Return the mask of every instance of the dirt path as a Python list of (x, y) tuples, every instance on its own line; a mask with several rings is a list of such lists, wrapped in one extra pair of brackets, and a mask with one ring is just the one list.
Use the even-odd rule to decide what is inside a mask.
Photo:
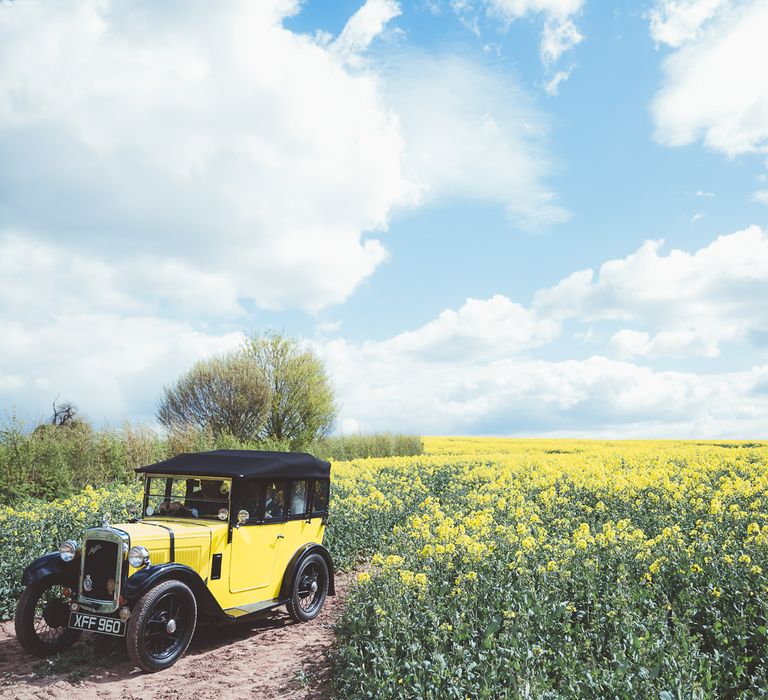
[[(123, 700), (205, 698), (243, 698), (258, 697), (267, 700), (325, 700), (328, 696), (327, 686), (329, 674), (328, 652), (334, 640), (333, 626), (340, 613), (350, 585), (351, 575), (338, 575), (336, 583), (337, 596), (328, 598), (321, 614), (312, 623), (294, 624), (283, 608), (251, 624), (221, 628), (202, 628), (197, 631), (186, 654), (170, 670), (146, 675), (131, 666), (123, 649), (102, 636), (86, 635), (66, 654), (72, 661), (56, 662), (53, 666), (24, 652), (15, 639), (12, 621), (0, 624), (0, 698), (119, 698)], [(68, 679), (73, 668), (86, 678), (75, 683)], [(104, 664), (99, 664), (99, 657), (115, 655)]]

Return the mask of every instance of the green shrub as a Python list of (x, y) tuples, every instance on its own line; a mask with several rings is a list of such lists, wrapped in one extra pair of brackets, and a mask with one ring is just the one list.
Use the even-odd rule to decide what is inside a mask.
[(320, 458), (338, 461), (377, 457), (414, 456), (423, 454), (424, 449), (421, 437), (416, 435), (385, 433), (359, 434), (328, 437), (310, 444), (305, 450)]

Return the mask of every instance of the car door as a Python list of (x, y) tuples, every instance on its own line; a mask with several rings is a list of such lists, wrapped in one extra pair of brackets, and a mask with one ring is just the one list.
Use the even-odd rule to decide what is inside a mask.
[(233, 529), (229, 584), (231, 593), (254, 592), (252, 603), (277, 597), (281, 576), (274, 570), (280, 556), (283, 542), (286, 513), (286, 481), (251, 481), (240, 484), (240, 493), (235, 496), (236, 507), (235, 518), (240, 510), (247, 510), (250, 516), (248, 522)]

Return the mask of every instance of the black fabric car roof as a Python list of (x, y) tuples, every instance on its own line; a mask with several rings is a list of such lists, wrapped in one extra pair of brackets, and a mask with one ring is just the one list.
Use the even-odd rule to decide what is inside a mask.
[(318, 478), (327, 479), (330, 475), (330, 463), (306, 453), (292, 452), (277, 452), (246, 450), (218, 450), (207, 452), (181, 454), (164, 461), (138, 468), (137, 473), (169, 474), (173, 475), (239, 477), (244, 478), (252, 477), (275, 478)]

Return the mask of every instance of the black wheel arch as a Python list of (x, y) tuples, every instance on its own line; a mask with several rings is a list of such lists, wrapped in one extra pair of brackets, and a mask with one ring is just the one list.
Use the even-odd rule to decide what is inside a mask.
[(221, 619), (228, 619), (228, 617), (208, 588), (205, 582), (195, 570), (188, 566), (172, 562), (154, 565), (140, 569), (128, 578), (122, 593), (132, 607), (149, 589), (167, 580), (173, 579), (183, 582), (189, 587), (195, 597), (199, 615), (210, 618)]
[(328, 586), (328, 595), (335, 596), (335, 573), (332, 559), (330, 554), (326, 548), (322, 545), (317, 543), (307, 543), (298, 549), (290, 561), (286, 568), (281, 586), (280, 598), (284, 599), (290, 596), (290, 588), (295, 572), (305, 558), (311, 554), (316, 553), (321, 555), (327, 564), (329, 577)]
[(73, 588), (77, 588), (79, 579), (80, 557), (76, 556), (72, 561), (65, 562), (58, 552), (46, 554), (30, 563), (23, 572), (21, 579), (24, 587), (50, 577), (55, 577)]

